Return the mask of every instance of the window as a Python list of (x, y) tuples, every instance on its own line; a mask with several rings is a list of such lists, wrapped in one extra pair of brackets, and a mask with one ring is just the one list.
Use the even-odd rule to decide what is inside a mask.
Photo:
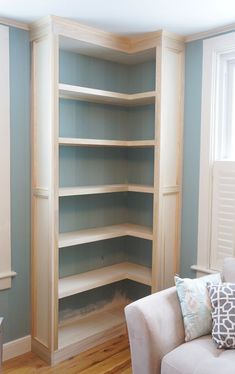
[(216, 130), (215, 152), (215, 160), (235, 160), (235, 108), (234, 104), (235, 96), (235, 53), (224, 53), (220, 58), (218, 62), (220, 66), (218, 70), (217, 97), (216, 105), (217, 107)]
[(0, 116), (1, 120), (0, 129), (0, 173), (1, 177), (0, 188), (0, 290), (11, 287), (11, 277), (15, 275), (15, 273), (11, 271), (11, 243), (10, 220), (10, 127), (9, 84), (9, 28), (5, 26), (0, 26), (0, 64), (1, 68), (0, 75)]
[(203, 78), (202, 101), (201, 142), (200, 167), (199, 210), (198, 241), (198, 250), (197, 265), (191, 267), (201, 272), (208, 272), (221, 269), (224, 257), (235, 256), (235, 104), (235, 33), (229, 34), (205, 40), (203, 46)]

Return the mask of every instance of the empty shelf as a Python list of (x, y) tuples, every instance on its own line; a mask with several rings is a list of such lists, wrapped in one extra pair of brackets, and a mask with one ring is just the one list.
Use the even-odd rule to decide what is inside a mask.
[(106, 104), (121, 105), (128, 106), (133, 105), (137, 105), (154, 103), (155, 101), (156, 92), (154, 91), (145, 92), (141, 93), (131, 94), (120, 93), (102, 90), (65, 84), (59, 83), (59, 94), (61, 98), (71, 99), (85, 101), (100, 103)]
[(152, 228), (145, 226), (130, 224), (121, 224), (117, 225), (114, 225), (95, 228), (79, 230), (74, 232), (59, 233), (59, 246), (60, 248), (87, 243), (103, 240), (119, 237), (126, 236), (131, 236), (151, 240), (153, 236), (152, 232)]
[(128, 184), (113, 184), (109, 185), (100, 185), (90, 186), (68, 187), (64, 187), (59, 189), (59, 197), (68, 196), (86, 195), (95, 194), (99, 194), (117, 192), (129, 192), (127, 191), (134, 192), (151, 193), (155, 192), (153, 186), (146, 185)]
[(64, 138), (60, 137), (59, 140), (59, 144), (65, 146), (78, 146), (83, 147), (81, 146), (90, 147), (152, 147), (156, 145), (156, 141), (154, 140), (135, 140), (131, 141), (119, 140), (110, 140), (100, 139), (78, 138)]
[(105, 285), (126, 279), (132, 280), (146, 285), (151, 285), (151, 269), (144, 266), (126, 262), (98, 269), (75, 275), (66, 277), (59, 279), (59, 299), (96, 288)]
[(125, 324), (124, 307), (129, 303), (126, 302), (111, 308), (102, 308), (94, 313), (90, 313), (82, 317), (74, 318), (69, 319), (59, 324), (59, 329), (58, 338), (59, 348), (63, 348), (72, 344), (81, 342), (86, 341), (100, 334), (100, 337), (106, 336), (113, 332), (116, 329), (123, 327), (124, 330), (123, 333), (125, 332)]

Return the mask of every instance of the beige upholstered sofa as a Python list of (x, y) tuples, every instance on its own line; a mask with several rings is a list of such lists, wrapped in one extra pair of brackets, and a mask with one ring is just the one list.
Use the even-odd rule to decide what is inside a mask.
[[(229, 350), (217, 349), (212, 341), (211, 336), (206, 336), (184, 343), (184, 329), (180, 307), (175, 287), (172, 288), (165, 290), (139, 300), (128, 305), (125, 310), (131, 350), (133, 374), (235, 374), (235, 350)], [(224, 281), (235, 283), (235, 258), (225, 260), (223, 273)]]

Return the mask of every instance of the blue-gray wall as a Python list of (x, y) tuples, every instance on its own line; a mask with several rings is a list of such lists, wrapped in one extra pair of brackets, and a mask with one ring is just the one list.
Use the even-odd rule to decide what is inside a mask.
[[(153, 167), (154, 155), (152, 149), (145, 148), (128, 150), (124, 148), (113, 149), (107, 148), (60, 147), (59, 157), (60, 165), (60, 186), (93, 185), (131, 182), (139, 184), (153, 184)], [(69, 136), (105, 139), (152, 139), (154, 135), (154, 128), (155, 106), (151, 104), (132, 108), (105, 105), (61, 99), (59, 107), (60, 128), (59, 132), (60, 136)], [(59, 225), (62, 232), (128, 222), (152, 226), (152, 194), (121, 193), (71, 197), (61, 198), (59, 205)], [(155, 60), (132, 66), (98, 59), (61, 50), (59, 62), (59, 80), (64, 83), (121, 92), (141, 92), (155, 89)], [(65, 276), (99, 268), (117, 263), (121, 261), (130, 261), (151, 267), (151, 241), (136, 238), (118, 238), (68, 248), (59, 252), (60, 276)], [(87, 311), (94, 309), (94, 301), (100, 305), (109, 302), (116, 292), (132, 299), (143, 297), (150, 293), (150, 289), (134, 282), (120, 282), (67, 298), (59, 303), (59, 314), (61, 318), (68, 309), (70, 315), (76, 312), (81, 307)]]
[(11, 94), (10, 98), (11, 118), (11, 229), (12, 251), (12, 269), (17, 272), (17, 276), (13, 279), (12, 288), (8, 290), (0, 291), (0, 316), (5, 317), (4, 330), (4, 340), (9, 341), (26, 335), (30, 333), (30, 113), (30, 54), (29, 37), (28, 32), (10, 27), (10, 82)]
[(184, 135), (184, 153), (183, 176), (183, 195), (182, 218), (181, 254), (181, 275), (185, 277), (191, 277), (195, 276), (195, 272), (190, 270), (190, 266), (196, 263), (197, 254), (198, 212), (199, 177), (200, 140), (201, 112), (202, 75), (203, 40), (186, 43), (185, 78), (185, 112)]

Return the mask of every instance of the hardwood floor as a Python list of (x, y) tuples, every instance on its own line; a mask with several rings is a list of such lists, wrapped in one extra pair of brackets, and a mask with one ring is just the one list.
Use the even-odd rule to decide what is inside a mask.
[(88, 351), (82, 353), (53, 367), (50, 367), (33, 353), (28, 353), (5, 362), (3, 365), (3, 374), (17, 373), (18, 374), (87, 374), (131, 374), (131, 365), (129, 343), (126, 335), (111, 340)]

